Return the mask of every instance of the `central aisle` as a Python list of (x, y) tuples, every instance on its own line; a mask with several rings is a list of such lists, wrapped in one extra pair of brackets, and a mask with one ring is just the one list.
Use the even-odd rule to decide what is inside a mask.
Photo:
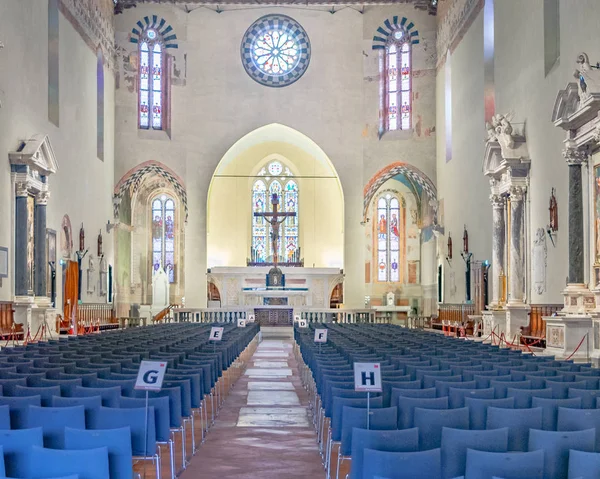
[(325, 475), (318, 450), (315, 432), (309, 421), (307, 408), (308, 397), (301, 384), (297, 364), (292, 351), (292, 340), (263, 340), (249, 362), (246, 372), (237, 382), (227, 398), (214, 425), (207, 436), (206, 442), (192, 459), (186, 471), (181, 475), (181, 479), (211, 478), (234, 479), (277, 479), (286, 478), (322, 479)]

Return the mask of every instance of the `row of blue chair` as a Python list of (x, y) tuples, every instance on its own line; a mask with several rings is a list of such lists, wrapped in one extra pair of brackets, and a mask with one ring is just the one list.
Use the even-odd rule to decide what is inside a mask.
[[(382, 423), (372, 423), (371, 428), (389, 429), (419, 427), (419, 446), (421, 450), (440, 448), (442, 427), (465, 429), (492, 429), (507, 426), (509, 433), (508, 451), (528, 451), (528, 441), (531, 430), (557, 430), (559, 410), (570, 428), (584, 429), (595, 428), (596, 424), (589, 416), (595, 418), (600, 410), (579, 410), (565, 408), (595, 408), (599, 373), (589, 365), (555, 360), (551, 357), (541, 358), (481, 343), (447, 338), (437, 334), (407, 329), (389, 325), (329, 325), (328, 344), (319, 346), (313, 344), (313, 330), (296, 328), (297, 357), (305, 366), (302, 372), (303, 382), (313, 398), (311, 405), (327, 476), (331, 475), (332, 457), (337, 449), (337, 466), (352, 455), (352, 428), (365, 428), (366, 394), (354, 392), (353, 362), (380, 362), (384, 390), (370, 399), (371, 418), (388, 416)], [(352, 466), (352, 477), (361, 477), (362, 471)], [(594, 444), (592, 451), (596, 450), (595, 429)], [(512, 408), (532, 408), (536, 409), (522, 410)]]
[[(211, 324), (166, 324), (37, 343), (3, 349), (0, 353), (0, 405), (0, 428), (6, 433), (42, 428), (43, 442), (39, 446), (60, 449), (64, 447), (68, 428), (95, 434), (127, 428), (133, 460), (152, 460), (158, 478), (161, 473), (161, 444), (169, 449), (171, 478), (186, 468), (187, 461), (196, 450), (195, 423), (200, 426), (202, 438), (222, 403), (225, 394), (239, 368), (241, 355), (256, 335), (259, 326), (240, 328), (228, 325), (222, 342), (211, 345), (208, 340)], [(168, 363), (162, 391), (149, 393), (149, 414), (145, 408), (145, 392), (133, 389), (140, 360), (161, 360)], [(177, 441), (182, 451), (178, 470), (174, 453)], [(190, 453), (185, 442), (190, 437), (192, 445)], [(111, 473), (111, 477), (125, 477)]]

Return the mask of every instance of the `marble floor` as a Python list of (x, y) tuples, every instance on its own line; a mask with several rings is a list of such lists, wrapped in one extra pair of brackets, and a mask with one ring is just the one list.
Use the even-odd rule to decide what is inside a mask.
[(244, 374), (236, 383), (226, 400), (214, 425), (208, 435), (206, 442), (192, 459), (186, 471), (181, 475), (181, 479), (209, 478), (238, 479), (321, 479), (325, 476), (318, 451), (314, 429), (310, 426), (307, 409), (308, 396), (302, 387), (296, 362), (292, 350), (292, 339), (265, 339), (258, 347), (251, 359)]

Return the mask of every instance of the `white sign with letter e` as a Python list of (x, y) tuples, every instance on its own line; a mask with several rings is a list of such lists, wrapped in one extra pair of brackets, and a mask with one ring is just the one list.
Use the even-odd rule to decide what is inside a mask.
[(242, 318), (238, 318), (237, 321), (237, 327), (246, 327), (246, 320)]
[(221, 341), (224, 329), (223, 327), (212, 327), (211, 330), (209, 340), (212, 341)]
[(247, 317), (247, 322), (250, 323), (254, 323), (255, 321), (255, 315), (253, 314), (248, 314)]
[(162, 361), (142, 361), (140, 365), (137, 378), (134, 389), (138, 390), (155, 391), (160, 391), (164, 379), (167, 363)]
[(326, 343), (327, 341), (327, 336), (328, 330), (326, 329), (316, 329), (315, 332), (314, 338), (314, 342), (319, 343)]
[(303, 319), (300, 319), (298, 322), (298, 326), (301, 328), (307, 328), (308, 326), (307, 320)]
[(355, 391), (370, 392), (382, 392), (381, 371), (380, 363), (354, 363)]

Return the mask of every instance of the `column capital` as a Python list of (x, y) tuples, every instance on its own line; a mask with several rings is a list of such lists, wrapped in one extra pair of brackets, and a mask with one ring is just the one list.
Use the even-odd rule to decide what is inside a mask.
[(27, 197), (29, 194), (27, 181), (17, 181), (15, 184), (15, 191), (16, 197)]
[(521, 201), (525, 198), (524, 197), (526, 191), (526, 188), (522, 186), (511, 186), (509, 191), (511, 200), (516, 201)]
[(503, 195), (497, 194), (491, 194), (489, 198), (493, 208), (504, 208), (504, 207), (506, 203), (506, 199)]
[(589, 155), (587, 150), (581, 148), (573, 147), (565, 147), (562, 152), (564, 158), (569, 166), (579, 166), (583, 163), (587, 162)]
[(44, 206), (48, 204), (48, 201), (50, 197), (50, 192), (48, 191), (40, 191), (36, 196), (36, 205)]

